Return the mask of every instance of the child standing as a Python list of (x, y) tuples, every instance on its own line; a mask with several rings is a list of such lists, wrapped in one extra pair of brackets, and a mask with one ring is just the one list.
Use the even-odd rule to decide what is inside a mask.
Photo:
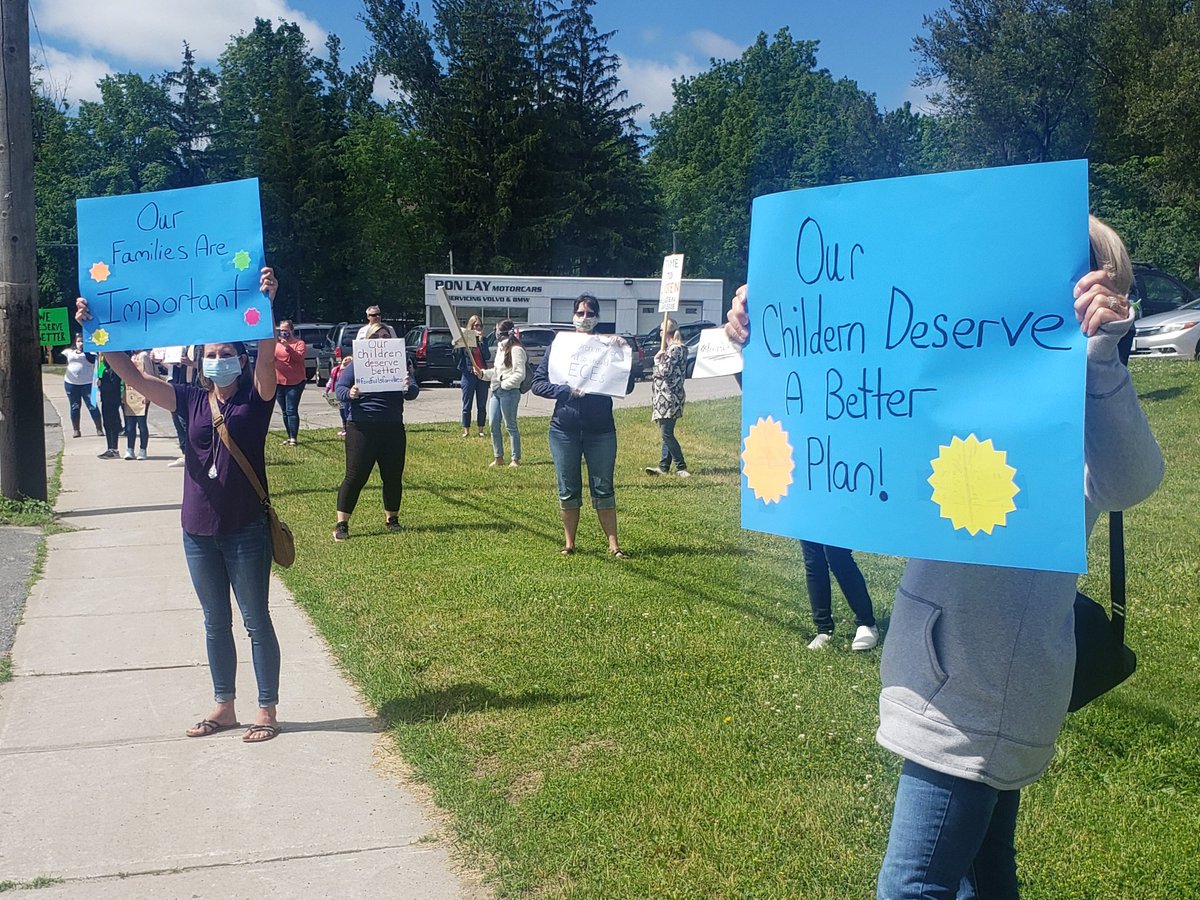
[[(135, 459), (134, 444), (136, 436), (140, 435), (140, 445), (136, 455), (136, 459), (147, 460), (148, 436), (147, 416), (150, 403), (145, 396), (125, 383), (122, 384), (122, 408), (125, 418), (125, 432), (127, 447), (123, 459), (130, 460)], [(131, 353), (131, 358), (135, 366), (144, 374), (151, 377), (158, 377), (147, 350), (142, 350)]]

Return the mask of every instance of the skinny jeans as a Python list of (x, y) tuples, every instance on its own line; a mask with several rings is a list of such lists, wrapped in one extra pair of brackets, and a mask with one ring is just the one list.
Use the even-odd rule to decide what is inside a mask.
[(1014, 838), (1019, 802), (1019, 790), (1000, 791), (985, 784), (941, 773), (907, 760), (902, 767), (887, 850), (877, 882), (877, 900), (1018, 900), (1019, 893)]
[(292, 385), (278, 385), (276, 393), (276, 401), (281, 412), (285, 429), (289, 439), (297, 440), (300, 422), (299, 411), (300, 399), (305, 386), (305, 381)]
[(503, 454), (502, 420), (510, 439), (512, 460), (517, 461), (521, 460), (521, 438), (518, 425), (518, 406), (520, 398), (520, 388), (503, 389), (498, 387), (491, 393), (488, 412), (491, 422), (490, 427), (494, 458), (501, 458)]
[(106, 441), (107, 449), (113, 451), (118, 450), (119, 438), (125, 431), (121, 417), (121, 401), (118, 393), (111, 397), (106, 397), (101, 393), (101, 411)]
[(65, 389), (69, 402), (69, 414), (74, 431), (80, 431), (81, 406), (86, 406), (97, 430), (102, 429), (100, 414), (91, 398), (92, 387), (91, 383), (79, 385), (64, 382)]
[(677, 419), (673, 418), (662, 418), (657, 420), (662, 440), (662, 448), (659, 469), (664, 472), (669, 472), (672, 460), (674, 460), (677, 470), (686, 470), (687, 466), (679, 443), (674, 433)]
[(231, 587), (250, 639), (260, 707), (272, 706), (278, 703), (280, 648), (269, 612), (268, 595), (272, 555), (268, 523), (264, 515), (257, 522), (230, 533), (207, 536), (183, 533), (184, 549), (193, 584), (203, 610), (207, 652), (216, 702), (232, 702), (236, 696), (235, 684), (237, 660), (232, 628)]
[(133, 451), (136, 440), (140, 434), (139, 449), (147, 450), (149, 436), (147, 418), (146, 414), (138, 415), (126, 414), (125, 419), (125, 433), (128, 450)]
[(856, 625), (874, 627), (876, 623), (871, 599), (863, 576), (850, 550), (819, 543), (801, 540), (807, 585), (814, 625), (819, 633), (833, 634), (831, 571), (854, 614)]

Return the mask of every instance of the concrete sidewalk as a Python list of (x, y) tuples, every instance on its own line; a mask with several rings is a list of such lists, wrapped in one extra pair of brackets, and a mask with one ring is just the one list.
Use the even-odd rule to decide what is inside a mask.
[[(150, 461), (97, 460), (105, 442), (95, 436), (65, 441), (62, 487), (57, 506), (63, 524), (78, 530), (49, 536), (45, 570), (29, 597), (12, 652), (13, 681), (0, 687), (0, 882), (55, 878), (64, 882), (38, 891), (37, 898), (481, 898), (488, 895), (476, 882), (458, 875), (428, 809), (401, 783), (376, 771), (376, 757), (391, 745), (335, 666), (322, 641), (278, 580), (272, 582), (272, 609), (283, 653), (279, 739), (258, 746), (242, 744), (240, 729), (191, 740), (182, 731), (210, 711), (211, 695), (200, 612), (183, 557), (179, 528), (182, 471), (165, 466), (176, 455), (172, 428), (161, 418), (151, 423)], [(238, 625), (240, 719), (253, 722), (255, 684), (245, 632)], [(44, 384), (62, 419), (67, 418), (59, 377)]]

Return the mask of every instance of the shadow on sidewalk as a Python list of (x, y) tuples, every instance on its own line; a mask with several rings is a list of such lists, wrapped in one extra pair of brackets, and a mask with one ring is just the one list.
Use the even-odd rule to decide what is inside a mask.
[(138, 506), (114, 507), (106, 508), (88, 508), (64, 511), (56, 513), (59, 518), (81, 517), (116, 514), (174, 510), (180, 509), (180, 502), (144, 505)]

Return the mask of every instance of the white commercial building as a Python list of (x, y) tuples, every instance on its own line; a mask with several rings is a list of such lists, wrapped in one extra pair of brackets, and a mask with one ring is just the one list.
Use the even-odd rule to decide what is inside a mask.
[[(582, 293), (590, 293), (600, 301), (600, 323), (611, 323), (616, 333), (645, 334), (663, 321), (658, 306), (661, 280), (657, 278), (605, 278), (426, 274), (425, 279), (426, 323), (433, 326), (446, 326), (436, 295), (438, 288), (444, 288), (461, 324), (472, 315), (480, 315), (486, 328), (507, 317), (519, 324), (542, 323), (570, 323), (575, 302)], [(719, 279), (683, 279), (678, 312), (670, 314), (680, 323), (707, 320), (719, 324), (723, 318), (723, 282)]]

